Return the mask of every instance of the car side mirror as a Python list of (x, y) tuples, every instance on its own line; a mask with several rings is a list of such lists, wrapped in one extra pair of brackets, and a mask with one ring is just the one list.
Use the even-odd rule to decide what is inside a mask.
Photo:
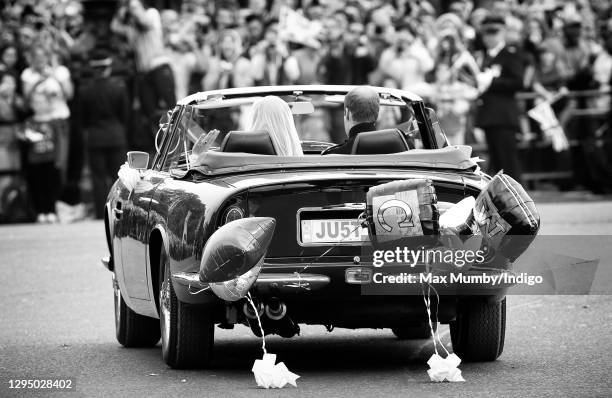
[(146, 170), (148, 166), (149, 156), (148, 152), (134, 151), (129, 151), (127, 154), (127, 160), (128, 164), (131, 169), (142, 170)]

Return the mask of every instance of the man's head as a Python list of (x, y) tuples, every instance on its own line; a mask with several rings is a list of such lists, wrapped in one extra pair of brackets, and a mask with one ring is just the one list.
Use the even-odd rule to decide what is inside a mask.
[(311, 2), (305, 9), (305, 13), (309, 20), (319, 20), (323, 19), (325, 14), (324, 9), (318, 2)]
[(264, 39), (270, 44), (274, 44), (277, 42), (278, 34), (278, 20), (271, 20), (266, 23), (264, 30)]
[(519, 45), (524, 39), (523, 33), (525, 29), (524, 28), (524, 24), (521, 19), (517, 18), (513, 16), (509, 16), (507, 19), (507, 23), (505, 39), (507, 43), (512, 44)]
[(50, 65), (49, 59), (49, 55), (46, 48), (41, 44), (37, 44), (31, 48), (29, 56), (29, 62), (31, 67), (35, 70), (40, 72)]
[(582, 18), (578, 15), (569, 15), (564, 18), (563, 23), (563, 34), (565, 41), (566, 45), (570, 47), (577, 47), (582, 37)]
[(410, 47), (413, 43), (417, 35), (415, 29), (410, 24), (405, 22), (401, 22), (396, 26), (395, 41), (394, 43), (397, 50), (401, 52)]
[(37, 35), (36, 31), (30, 26), (25, 25), (20, 27), (19, 32), (19, 43), (21, 47), (27, 49), (32, 47), (36, 39)]
[(353, 22), (349, 24), (347, 31), (345, 31), (344, 36), (346, 44), (352, 47), (357, 47), (361, 41), (365, 39), (365, 28), (362, 22)]
[(235, 25), (235, 15), (232, 9), (226, 8), (217, 8), (216, 13), (214, 20), (216, 24), (217, 29), (220, 30), (231, 28)]
[(505, 20), (502, 16), (491, 15), (486, 17), (485, 17), (481, 24), (481, 27), (483, 42), (486, 48), (489, 49), (495, 48), (498, 45), (505, 40)]
[(263, 19), (260, 15), (256, 14), (250, 14), (245, 18), (245, 22), (247, 26), (247, 30), (249, 42), (254, 43), (258, 42), (263, 37), (264, 33), (264, 23)]
[(361, 86), (353, 89), (345, 96), (344, 103), (344, 120), (345, 130), (348, 135), (351, 128), (356, 125), (362, 123), (375, 123), (378, 117), (380, 102), (378, 94), (374, 89), (368, 86)]

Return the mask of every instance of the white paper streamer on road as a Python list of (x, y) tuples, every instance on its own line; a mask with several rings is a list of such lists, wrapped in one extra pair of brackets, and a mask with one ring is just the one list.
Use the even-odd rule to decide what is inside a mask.
[(290, 384), (297, 387), (296, 381), (300, 376), (289, 371), (283, 362), (276, 364), (276, 354), (267, 353), (265, 345), (265, 335), (257, 309), (251, 297), (250, 293), (247, 293), (246, 299), (252, 307), (258, 321), (262, 338), (262, 346), (263, 356), (261, 360), (255, 360), (252, 370), (258, 387), (265, 388), (283, 388), (285, 385)]
[(430, 368), (427, 372), (431, 380), (435, 382), (441, 382), (445, 381), (454, 382), (461, 382), (465, 381), (461, 374), (461, 370), (457, 369), (462, 360), (454, 353), (450, 354), (444, 359), (436, 353), (431, 356), (427, 363)]
[(252, 370), (253, 373), (258, 386), (264, 388), (283, 388), (285, 385), (290, 384), (297, 388), (296, 381), (300, 376), (289, 371), (282, 361), (276, 365), (276, 355), (274, 354), (264, 353), (262, 360), (255, 360)]
[[(462, 376), (461, 371), (458, 367), (462, 360), (454, 353), (449, 353), (444, 346), (437, 331), (433, 327), (431, 319), (431, 308), (430, 291), (428, 287), (427, 294), (423, 288), (423, 296), (429, 321), (429, 324), (435, 352), (430, 358), (427, 363), (430, 368), (427, 372), (432, 382), (441, 382), (445, 381), (452, 382), (464, 382), (465, 380)], [(438, 343), (447, 354), (446, 358), (441, 357), (438, 352), (437, 347)]]

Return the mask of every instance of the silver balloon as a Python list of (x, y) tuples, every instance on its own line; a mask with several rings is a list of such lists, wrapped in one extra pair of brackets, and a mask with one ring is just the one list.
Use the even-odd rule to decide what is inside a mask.
[(228, 281), (212, 283), (210, 285), (211, 290), (220, 298), (226, 301), (236, 301), (245, 297), (251, 287), (257, 279), (262, 267), (263, 261), (263, 257), (258, 264), (245, 273), (235, 278)]
[(202, 283), (218, 283), (232, 280), (244, 274), (259, 263), (265, 256), (273, 237), (276, 223), (275, 219), (270, 217), (250, 217), (232, 221), (222, 226), (210, 236), (203, 250), (200, 267), (199, 278)]

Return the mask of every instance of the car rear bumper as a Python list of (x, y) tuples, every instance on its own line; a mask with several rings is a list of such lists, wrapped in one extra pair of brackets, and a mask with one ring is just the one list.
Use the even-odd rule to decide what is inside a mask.
[[(264, 273), (260, 274), (255, 283), (254, 288), (258, 293), (269, 293), (273, 294), (282, 293), (292, 293), (302, 291), (315, 291), (325, 287), (330, 283), (330, 277), (326, 275), (294, 272), (295, 273)], [(204, 291), (208, 289), (208, 284), (200, 281), (198, 273), (177, 272), (172, 275), (174, 283), (188, 288), (192, 295), (195, 291), (200, 290)]]
[[(419, 267), (413, 268), (405, 266), (387, 266), (380, 268), (369, 266), (357, 266), (348, 262), (314, 264), (306, 268), (301, 264), (265, 264), (251, 291), (254, 296), (264, 299), (269, 297), (288, 298), (292, 300), (324, 299), (335, 300), (368, 296), (392, 297), (403, 296), (421, 296), (428, 286), (432, 295), (451, 296), (476, 296), (503, 297), (508, 288), (512, 286), (504, 276), (513, 274), (506, 268), (473, 268), (466, 270), (429, 271)], [(172, 275), (178, 298), (182, 301), (194, 304), (221, 302), (210, 290), (206, 284), (199, 281), (198, 273), (184, 273), (179, 272)], [(358, 283), (347, 277), (347, 270), (360, 269), (369, 274), (369, 280)]]

